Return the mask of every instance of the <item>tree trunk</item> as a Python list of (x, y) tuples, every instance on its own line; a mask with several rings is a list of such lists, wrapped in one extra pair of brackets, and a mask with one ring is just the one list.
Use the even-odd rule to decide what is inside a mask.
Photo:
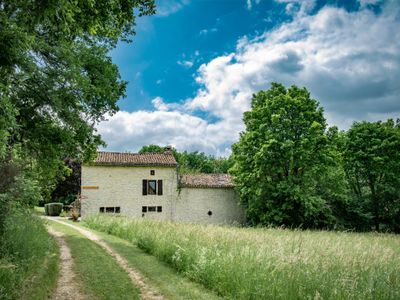
[(374, 183), (375, 181), (370, 179), (369, 182), (369, 184), (371, 192), (371, 198), (373, 207), (374, 215), (374, 220), (375, 230), (379, 232), (380, 228), (379, 215), (379, 202), (376, 195), (375, 185)]

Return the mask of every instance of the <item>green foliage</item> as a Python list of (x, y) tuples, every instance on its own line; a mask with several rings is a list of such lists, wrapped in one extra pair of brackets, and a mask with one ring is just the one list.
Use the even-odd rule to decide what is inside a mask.
[[(330, 202), (330, 195), (323, 195), (329, 191), (329, 186), (321, 181), (321, 175), (333, 182), (337, 177), (334, 160), (335, 149), (331, 149), (326, 131), (326, 123), (322, 109), (317, 101), (311, 98), (307, 90), (293, 86), (288, 89), (274, 82), (269, 90), (260, 92), (253, 96), (250, 111), (244, 113), (245, 132), (241, 133), (239, 142), (232, 146), (235, 164), (232, 170), (236, 186), (246, 210), (248, 219), (255, 224), (269, 224), (310, 227), (320, 227), (329, 226), (335, 223)], [(323, 194), (317, 191), (323, 189)], [(327, 168), (331, 164), (331, 171)]]
[[(180, 173), (228, 173), (228, 170), (233, 166), (233, 161), (231, 157), (226, 158), (222, 157), (215, 157), (210, 155), (206, 155), (205, 153), (196, 151), (192, 152), (185, 151), (179, 152), (174, 148), (170, 149), (179, 165), (179, 169)], [(148, 145), (142, 147), (139, 151), (139, 153), (161, 153), (165, 152), (165, 148), (157, 145)]]
[(389, 120), (385, 122), (357, 122), (348, 130), (344, 147), (344, 162), (347, 178), (350, 184), (355, 201), (358, 203), (357, 210), (360, 214), (366, 216), (365, 221), (360, 225), (369, 230), (373, 224), (378, 232), (381, 227), (386, 230), (390, 230), (400, 232), (400, 121)]
[[(11, 184), (9, 184), (8, 189), (4, 192), (0, 194), (0, 237), (1, 237), (5, 224), (8, 214), (11, 214), (12, 209), (19, 208), (23, 209), (29, 206), (32, 207), (40, 202), (42, 198), (41, 189), (37, 181), (34, 176), (28, 173), (18, 173), (20, 174), (10, 177), (13, 179)], [(7, 164), (7, 168), (11, 168), (12, 171), (15, 167), (15, 164)], [(6, 175), (11, 171), (9, 169), (8, 172), (2, 173)]]
[(0, 44), (0, 91), (4, 109), (18, 117), (13, 127), (3, 116), (0, 120), (0, 130), (2, 141), (11, 135), (10, 146), (18, 143), (45, 167), (54, 169), (60, 159), (69, 156), (79, 159), (88, 159), (93, 157), (96, 148), (101, 142), (100, 138), (95, 132), (94, 123), (102, 119), (105, 113), (113, 113), (117, 110), (116, 101), (124, 94), (126, 82), (122, 81), (117, 68), (108, 56), (108, 52), (120, 38), (125, 39), (134, 32), (136, 14), (145, 15), (154, 13), (154, 0), (130, 1), (110, 0), (106, 2), (80, 1), (66, 1), (61, 4), (38, 1), (13, 1), (4, 1), (0, 8), (0, 41), (5, 41)]
[[(32, 0), (7, 0), (0, 3), (0, 180), (0, 194), (11, 193), (17, 174), (23, 174), (24, 178), (35, 182), (44, 198), (49, 199), (57, 181), (67, 175), (70, 170), (64, 164), (63, 159), (70, 156), (78, 161), (89, 161), (94, 158), (98, 145), (105, 145), (95, 130), (96, 123), (104, 119), (105, 114), (113, 115), (118, 109), (116, 102), (125, 94), (126, 82), (121, 79), (117, 66), (112, 63), (109, 52), (119, 40), (127, 40), (134, 32), (136, 16), (149, 15), (155, 12), (154, 0), (116, 0), (98, 1), (84, 0), (80, 1), (70, 0), (59, 2)], [(29, 198), (3, 196), (0, 211), (10, 206), (5, 200), (23, 202)], [(0, 224), (5, 220), (0, 219)]]
[(264, 228), (239, 228), (218, 226), (185, 224), (104, 216), (98, 216), (85, 219), (85, 226), (117, 236), (127, 240), (176, 269), (189, 278), (202, 284), (227, 299), (398, 299), (400, 295), (400, 241), (397, 236), (386, 234), (357, 234), (337, 232), (288, 230)]
[(209, 155), (204, 154), (206, 153), (196, 151), (194, 152), (189, 152), (185, 151), (178, 154), (178, 161), (180, 168), (181, 173), (228, 173), (228, 171), (233, 164), (232, 158), (216, 157)]
[(49, 216), (59, 216), (62, 211), (63, 207), (63, 204), (61, 203), (46, 203), (45, 206), (45, 214)]
[(64, 161), (69, 170), (69, 172), (59, 179), (53, 191), (52, 192), (50, 197), (53, 202), (61, 202), (66, 205), (68, 205), (72, 203), (80, 192), (81, 174), (81, 164), (75, 160), (69, 159), (65, 159)]
[(14, 208), (9, 213), (5, 221), (5, 226), (0, 241), (0, 299), (19, 299), (25, 295), (29, 295), (38, 299), (42, 299), (47, 298), (54, 287), (55, 286), (58, 272), (58, 250), (53, 240), (49, 235), (39, 217), (33, 216), (30, 211)]
[[(158, 145), (152, 144), (149, 145), (143, 146), (139, 151), (140, 154), (149, 153), (164, 153), (166, 148)], [(173, 153), (175, 154), (177, 152), (175, 148), (173, 148)]]
[[(32, 222), (30, 229), (22, 219), (14, 223), (9, 216), (14, 209), (33, 205), (43, 198), (48, 199), (57, 181), (70, 173), (70, 169), (64, 165), (63, 159), (70, 156), (78, 161), (89, 161), (94, 158), (98, 145), (104, 145), (94, 126), (107, 114), (112, 115), (118, 110), (116, 103), (125, 94), (126, 82), (121, 79), (117, 66), (112, 63), (109, 52), (121, 40), (128, 40), (134, 31), (136, 17), (153, 14), (155, 10), (154, 0), (117, 0), (95, 1), (90, 0), (74, 1), (6, 0), (0, 2), (0, 234), (2, 262), (12, 261), (10, 268), (0, 268), (1, 280), (7, 287), (0, 290), (0, 298), (14, 298), (14, 293), (8, 287), (19, 287), (31, 265), (24, 260), (38, 261), (46, 252), (43, 246), (46, 242), (43, 226)], [(36, 236), (43, 239), (42, 243), (36, 241)], [(36, 251), (42, 251), (40, 255), (36, 257)], [(11, 236), (12, 231), (20, 236)]]

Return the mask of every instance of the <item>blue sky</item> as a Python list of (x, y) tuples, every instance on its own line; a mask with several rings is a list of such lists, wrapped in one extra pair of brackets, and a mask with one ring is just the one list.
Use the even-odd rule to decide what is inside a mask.
[(126, 98), (119, 101), (121, 111), (97, 127), (108, 145), (108, 150), (123, 151), (136, 151), (143, 145), (151, 143), (163, 145), (170, 144), (181, 150), (198, 150), (217, 155), (227, 155), (230, 151), (230, 145), (237, 140), (239, 131), (243, 130), (242, 115), (249, 107), (251, 94), (261, 89), (268, 89), (272, 81), (306, 86), (325, 108), (328, 123), (346, 129), (355, 120), (374, 120), (399, 116), (400, 106), (400, 58), (400, 33), (400, 6), (398, 1), (356, 0), (352, 1), (242, 0), (159, 0), (157, 16), (138, 18), (135, 35), (131, 44), (121, 43), (111, 53), (112, 60), (118, 65), (122, 78), (129, 81)]

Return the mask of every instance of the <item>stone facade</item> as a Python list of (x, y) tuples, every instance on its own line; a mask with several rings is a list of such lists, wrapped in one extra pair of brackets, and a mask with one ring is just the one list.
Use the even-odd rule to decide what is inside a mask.
[(176, 221), (201, 223), (218, 224), (227, 224), (238, 223), (240, 224), (244, 222), (244, 214), (243, 210), (238, 203), (239, 201), (238, 197), (233, 188), (194, 188), (184, 187), (181, 190), (176, 202), (174, 202), (174, 211), (173, 216)]
[[(162, 206), (162, 212), (150, 212), (144, 213), (144, 217), (164, 220), (168, 220), (172, 219), (171, 210), (171, 203), (177, 199), (177, 176), (176, 169), (172, 167), (135, 167), (113, 166), (82, 166), (81, 189), (81, 213), (83, 218), (87, 216), (100, 213), (100, 208), (115, 207), (120, 207), (120, 214), (132, 217), (142, 217), (142, 206), (153, 207)], [(142, 183), (143, 179), (152, 180), (163, 180), (163, 195), (142, 195)], [(154, 170), (155, 175), (150, 175), (150, 170)]]
[[(100, 213), (113, 213), (135, 218), (145, 218), (161, 220), (169, 220), (183, 222), (224, 224), (244, 222), (244, 215), (242, 207), (238, 203), (238, 197), (231, 186), (207, 187), (193, 187), (181, 185), (176, 166), (143, 166), (101, 165), (82, 165), (81, 190), (82, 201), (81, 206), (82, 218)], [(155, 181), (157, 185), (157, 191), (155, 195), (148, 193), (144, 196), (143, 185), (143, 180)], [(158, 194), (159, 189), (158, 183), (162, 180), (162, 195)]]

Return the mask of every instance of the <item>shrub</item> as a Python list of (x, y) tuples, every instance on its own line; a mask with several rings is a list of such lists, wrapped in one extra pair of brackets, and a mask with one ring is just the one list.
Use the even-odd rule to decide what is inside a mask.
[(63, 208), (63, 204), (61, 203), (48, 203), (46, 204), (45, 205), (45, 211), (46, 215), (53, 216), (59, 216)]
[(45, 299), (52, 290), (56, 283), (58, 268), (58, 249), (54, 241), (50, 236), (44, 226), (42, 221), (39, 217), (32, 215), (30, 211), (22, 209), (12, 209), (6, 219), (3, 233), (0, 237), (0, 299)]

